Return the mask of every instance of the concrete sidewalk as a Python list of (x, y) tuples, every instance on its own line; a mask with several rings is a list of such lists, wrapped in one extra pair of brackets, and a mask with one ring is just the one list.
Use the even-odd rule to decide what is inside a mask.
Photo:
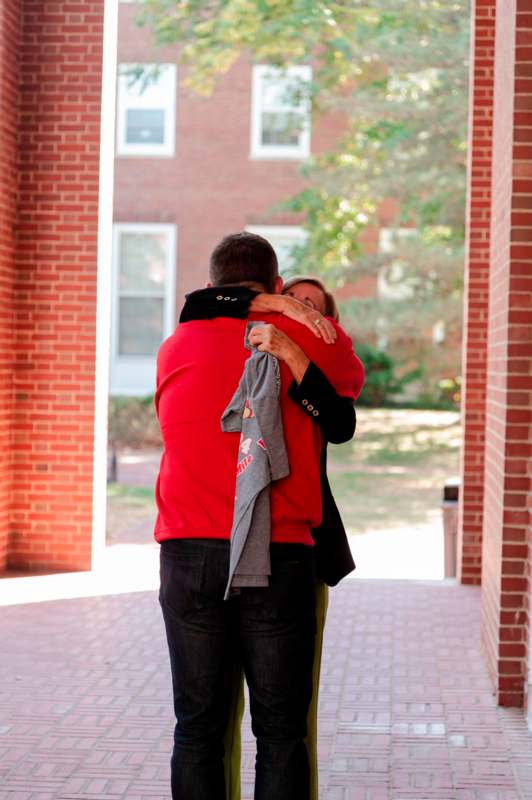
[[(521, 711), (496, 708), (479, 645), (479, 589), (446, 582), (383, 581), (352, 578), (332, 591), (326, 638), (320, 706), (320, 759), (322, 800), (532, 800), (532, 740)], [(169, 666), (156, 589), (145, 591), (8, 605), (2, 609), (2, 643), (0, 707), (0, 800), (169, 800), (169, 760), (173, 727)], [(243, 761), (243, 800), (252, 798), (254, 746), (246, 719)], [(9, 592), (9, 578), (1, 582), (0, 592)], [(116, 562), (116, 570), (127, 569), (127, 561)]]

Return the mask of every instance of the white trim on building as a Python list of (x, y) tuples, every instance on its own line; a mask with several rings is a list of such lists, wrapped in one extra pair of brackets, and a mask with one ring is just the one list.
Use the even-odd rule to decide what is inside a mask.
[(307, 233), (301, 226), (287, 225), (247, 225), (246, 230), (264, 237), (271, 243), (276, 253), (279, 264), (279, 271), (281, 275), (289, 271), (291, 264), (291, 250), (296, 246), (305, 244), (307, 237)]
[[(254, 65), (252, 77), (251, 134), (250, 157), (254, 159), (302, 159), (310, 156), (311, 134), (311, 110), (307, 87), (312, 79), (312, 67), (308, 65), (293, 66), (282, 70), (265, 65)], [(297, 126), (290, 132), (290, 119)]]
[(404, 263), (396, 255), (396, 243), (417, 236), (419, 231), (415, 228), (404, 228), (380, 228), (379, 233), (379, 252), (390, 256), (389, 262), (379, 269), (377, 279), (377, 292), (379, 297), (384, 300), (404, 300), (413, 297), (413, 292), (411, 287), (401, 282), (401, 278), (404, 273)]
[[(117, 93), (117, 156), (171, 157), (175, 155), (176, 101), (176, 64), (133, 64), (121, 63), (118, 70)], [(128, 71), (140, 66), (145, 67), (149, 76), (148, 81), (141, 78), (134, 81)]]
[[(116, 395), (144, 396), (155, 390), (156, 356), (160, 343), (172, 333), (175, 325), (176, 287), (176, 226), (171, 224), (145, 223), (116, 223), (113, 227), (111, 340), (110, 393)], [(164, 249), (160, 258), (156, 253), (152, 266), (152, 271), (142, 285), (133, 285), (136, 279), (134, 272), (128, 276), (124, 271), (123, 250), (125, 236), (153, 237), (152, 245), (162, 244)], [(152, 311), (160, 308), (159, 316), (152, 317), (153, 329), (146, 332), (144, 353), (142, 341), (142, 331), (126, 330), (133, 318), (142, 326), (142, 313), (150, 313), (149, 305)], [(129, 303), (129, 315), (123, 307)], [(136, 306), (138, 316), (133, 315)]]
[(446, 338), (446, 326), (444, 320), (439, 320), (433, 324), (432, 329), (432, 341), (434, 345), (438, 345), (443, 343)]

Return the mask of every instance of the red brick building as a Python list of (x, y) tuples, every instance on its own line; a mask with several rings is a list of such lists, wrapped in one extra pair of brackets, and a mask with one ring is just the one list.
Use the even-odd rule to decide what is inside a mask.
[[(296, 90), (311, 78), (311, 67), (303, 66), (290, 70), (288, 82), (265, 65), (256, 65), (244, 57), (219, 82), (212, 96), (203, 97), (185, 88), (182, 70), (176, 66), (177, 47), (154, 47), (150, 30), (136, 26), (137, 3), (119, 3), (118, 38), (118, 72), (122, 74), (135, 65), (163, 65), (147, 88), (138, 83), (128, 87), (128, 79), (119, 76), (117, 94), (117, 122), (114, 215), (113, 321), (111, 347), (111, 392), (117, 394), (147, 394), (154, 389), (155, 354), (161, 340), (173, 330), (185, 293), (204, 285), (208, 278), (208, 258), (214, 246), (225, 234), (249, 228), (270, 238), (284, 266), (288, 263), (290, 247), (303, 241), (301, 218), (286, 212), (272, 212), (272, 208), (304, 187), (297, 168), (306, 156), (329, 149), (341, 130), (342, 120), (331, 115), (311, 123), (306, 100), (290, 92), (290, 78)], [(150, 282), (144, 278), (150, 269), (154, 276)]]
[(473, 5), (473, 28), (471, 66), (468, 232), (465, 309), (463, 422), (464, 435), (459, 546), (459, 579), (465, 583), (482, 583), (483, 617), (483, 643), (498, 700), (502, 705), (521, 705), (532, 682), (530, 606), (531, 594), (532, 534), (531, 523), (532, 495), (532, 133), (532, 0), (477, 0)]
[(0, 157), (1, 161), (0, 260), (0, 569), (8, 564), (47, 565), (57, 569), (86, 568), (91, 564), (97, 261), (103, 23), (103, 1), (86, 3), (7, 0), (0, 5)]
[[(102, 58), (108, 74), (115, 69), (104, 43), (104, 2), (6, 0), (0, 7), (1, 206), (0, 210), (0, 567), (88, 569), (104, 536), (97, 500), (105, 490), (105, 406), (110, 284), (110, 194), (100, 173), (112, 167), (109, 107), (102, 108)], [(459, 580), (482, 585), (483, 644), (498, 702), (504, 705), (526, 705), (530, 676), (531, 629), (530, 622), (532, 478), (531, 436), (532, 343), (532, 0), (476, 0), (473, 5), (468, 221), (464, 355), (464, 423)], [(178, 260), (181, 252), (203, 264), (212, 243), (190, 233), (193, 221), (212, 213), (220, 224), (220, 233), (247, 225), (274, 224), (248, 197), (251, 218), (233, 218), (234, 198), (227, 184), (252, 168), (254, 179), (242, 184), (251, 195), (265, 172), (281, 192), (289, 165), (232, 158), (234, 126), (248, 124), (248, 113), (227, 123), (232, 108), (216, 124), (227, 151), (227, 169), (209, 207), (191, 202), (179, 208), (180, 218), (146, 217), (135, 179), (123, 185), (118, 163), (116, 219), (121, 223), (153, 223), (177, 226), (177, 294), (195, 286), (197, 275)], [(177, 190), (189, 180), (189, 159), (203, 159), (208, 171), (212, 136), (186, 143), (188, 159), (149, 161), (155, 183), (173, 163)], [(141, 297), (160, 302), (160, 261), (155, 248), (148, 260), (154, 270)], [(183, 96), (176, 105), (176, 132), (187, 142), (186, 116), (179, 113), (189, 103), (189, 113), (201, 113), (201, 102)], [(147, 119), (165, 140), (160, 115), (132, 114), (129, 121), (139, 137)], [(107, 3), (107, 41), (114, 39), (114, 4)], [(249, 96), (250, 77), (242, 65), (242, 105)], [(133, 48), (119, 58), (138, 59)], [(111, 95), (106, 79), (103, 94)]]
[[(122, 1), (118, 7), (118, 73), (112, 289), (111, 395), (147, 395), (154, 391), (155, 355), (161, 341), (173, 330), (185, 293), (206, 284), (208, 273), (208, 259), (213, 246), (227, 233), (247, 228), (268, 237), (278, 254), (282, 272), (290, 264), (290, 250), (305, 240), (301, 216), (278, 209), (278, 205), (305, 187), (298, 167), (308, 156), (330, 151), (344, 130), (345, 120), (339, 112), (311, 117), (303, 91), (313, 75), (310, 65), (291, 66), (286, 76), (244, 55), (217, 83), (212, 95), (202, 96), (185, 88), (185, 70), (177, 67), (178, 46), (156, 47), (150, 29), (137, 24), (139, 3)], [(393, 270), (395, 235), (401, 239), (416, 232), (411, 228), (394, 229), (398, 211), (396, 203), (388, 199), (379, 209), (379, 226), (369, 226), (363, 237), (365, 252), (381, 252)], [(385, 265), (377, 276), (364, 274), (354, 283), (350, 282), (337, 289), (339, 299), (379, 295), (384, 301), (405, 298), (404, 290), (388, 279)], [(441, 321), (416, 335), (438, 345), (435, 351), (438, 374), (456, 377), (459, 343)], [(415, 339), (408, 339), (399, 344), (403, 355), (417, 350)], [(377, 345), (387, 350), (388, 338), (382, 329), (374, 338)], [(127, 76), (140, 69), (151, 79), (135, 81)], [(415, 356), (408, 366), (416, 366)]]

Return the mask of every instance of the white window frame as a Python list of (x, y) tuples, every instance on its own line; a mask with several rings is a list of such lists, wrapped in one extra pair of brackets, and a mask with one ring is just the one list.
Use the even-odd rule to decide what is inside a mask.
[[(171, 157), (175, 155), (176, 112), (176, 96), (177, 74), (176, 65), (171, 63), (157, 64), (121, 63), (118, 70), (117, 83), (117, 142), (116, 151), (118, 156)], [(126, 121), (128, 109), (136, 108), (148, 110), (155, 107), (164, 109), (165, 113), (164, 140), (163, 144), (153, 143), (128, 143), (126, 139), (127, 126)], [(142, 95), (128, 93), (128, 77), (122, 73), (137, 66), (143, 66), (147, 68), (160, 68), (165, 78), (162, 86), (149, 85)]]
[(440, 319), (433, 324), (431, 334), (432, 332), (432, 341), (434, 345), (440, 345), (445, 341), (446, 337), (446, 325), (444, 320)]
[(389, 262), (381, 267), (378, 272), (377, 279), (377, 289), (378, 297), (383, 300), (407, 300), (414, 296), (410, 287), (390, 283), (387, 279), (387, 272), (394, 263), (395, 250), (394, 239), (400, 239), (404, 240), (418, 235), (418, 229), (414, 228), (384, 228), (379, 229), (379, 242), (378, 249), (380, 254), (389, 254), (390, 258)]
[[(119, 290), (120, 239), (122, 233), (166, 233), (167, 241), (163, 313), (163, 340), (169, 336), (175, 328), (176, 306), (176, 253), (177, 233), (176, 226), (172, 224), (150, 223), (114, 223), (113, 228), (111, 329), (111, 345), (110, 349), (111, 367), (110, 394), (115, 395), (144, 396), (152, 393), (155, 389), (156, 355), (127, 355), (119, 354), (119, 301), (122, 294)], [(149, 296), (149, 292), (138, 292), (141, 297)], [(135, 293), (128, 292), (128, 296), (135, 296)]]
[(261, 64), (253, 66), (252, 78), (251, 131), (250, 155), (251, 159), (304, 159), (310, 155), (311, 147), (311, 111), (309, 99), (302, 100), (301, 107), (301, 112), (304, 119), (304, 124), (298, 145), (263, 145), (262, 140), (262, 109), (260, 101), (261, 97), (261, 86), (264, 76), (271, 74), (277, 74), (281, 77), (287, 76), (296, 78), (302, 81), (310, 83), (312, 79), (312, 67), (308, 65), (293, 66), (282, 70), (266, 65)]
[[(307, 231), (300, 226), (290, 225), (249, 225), (245, 227), (248, 232), (257, 234), (263, 237), (269, 241), (275, 249), (275, 243), (276, 239), (288, 239), (292, 241), (293, 246), (304, 245), (307, 239), (308, 235)], [(282, 268), (280, 264), (280, 274), (282, 274)]]

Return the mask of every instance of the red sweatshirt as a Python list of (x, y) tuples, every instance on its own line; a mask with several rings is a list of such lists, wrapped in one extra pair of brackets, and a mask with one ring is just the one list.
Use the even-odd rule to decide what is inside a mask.
[[(229, 539), (233, 517), (239, 433), (222, 433), (220, 419), (238, 384), (249, 352), (244, 346), (245, 320), (218, 317), (210, 320), (198, 320), (180, 324), (174, 333), (161, 345), (157, 360), (157, 385), (155, 401), (164, 447), (156, 488), (158, 512), (154, 535), (158, 542), (172, 538), (206, 538)], [(321, 518), (320, 466), (321, 429), (286, 395), (293, 377), (286, 365), (281, 362), (281, 385), (280, 400), (285, 440), (291, 475), (271, 485), (272, 542), (314, 544), (309, 529), (319, 525)], [(363, 383), (363, 367), (354, 353), (350, 340), (340, 327), (335, 345), (327, 345), (303, 326), (279, 314), (253, 313), (247, 319), (263, 320), (276, 326), (299, 344), (307, 355), (325, 374), (340, 395), (356, 399)]]

